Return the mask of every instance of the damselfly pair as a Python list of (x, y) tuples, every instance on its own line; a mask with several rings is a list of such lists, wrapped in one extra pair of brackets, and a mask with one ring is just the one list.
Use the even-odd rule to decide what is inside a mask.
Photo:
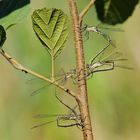
[[(125, 61), (129, 60), (127, 59), (122, 57), (123, 55), (122, 53), (117, 51), (117, 48), (113, 47), (110, 43), (102, 49), (91, 59), (90, 63), (87, 63), (85, 67), (85, 78), (89, 78), (92, 77), (93, 74), (99, 72), (114, 70), (115, 67), (131, 70), (134, 68), (128, 66), (120, 65), (119, 62)], [(64, 72), (59, 75), (58, 73), (56, 80), (56, 81), (60, 83), (60, 84), (62, 83), (64, 84), (68, 79), (72, 79), (75, 84), (77, 82), (77, 78), (76, 69), (71, 69), (67, 72)], [(32, 93), (32, 95), (39, 93), (37, 92), (47, 87), (49, 85), (47, 84), (46, 84), (40, 88)], [(80, 75), (80, 71), (79, 74), (77, 75)]]
[[(57, 122), (57, 126), (62, 127), (68, 127), (77, 126), (80, 130), (82, 126), (83, 127), (81, 120), (80, 115), (79, 116), (75, 110), (77, 106), (77, 105), (73, 108), (72, 108), (66, 104), (57, 96), (56, 92), (55, 91), (55, 95), (59, 102), (63, 105), (68, 108), (70, 112), (67, 114), (40, 114), (33, 117), (38, 118), (42, 118), (55, 117), (55, 119), (51, 121), (42, 123), (34, 126), (33, 125), (32, 129), (35, 128), (46, 125), (53, 122)], [(65, 124), (61, 122), (68, 122), (68, 124), (65, 123)]]
[[(92, 73), (107, 71), (113, 70), (116, 67), (132, 70), (134, 68), (130, 67), (129, 67), (117, 64), (117, 62), (129, 60), (125, 58), (122, 58), (123, 54), (120, 52), (116, 51), (115, 52), (116, 48), (110, 45), (112, 44), (110, 43), (102, 49), (94, 56), (90, 62), (91, 63), (86, 64), (85, 68), (84, 72), (85, 70), (85, 77), (88, 78), (94, 74)], [(76, 69), (71, 69), (69, 72), (65, 73), (65, 80), (69, 79), (67, 78), (72, 78), (74, 80), (78, 79), (77, 78), (76, 73)], [(80, 76), (80, 71), (79, 74)]]

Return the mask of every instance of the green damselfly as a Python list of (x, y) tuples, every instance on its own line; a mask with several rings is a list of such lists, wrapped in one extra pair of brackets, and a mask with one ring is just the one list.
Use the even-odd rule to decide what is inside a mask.
[[(55, 95), (59, 102), (63, 105), (70, 110), (70, 113), (66, 114), (42, 114), (36, 115), (33, 117), (38, 118), (42, 118), (55, 117), (55, 119), (51, 121), (46, 122), (38, 124), (32, 127), (32, 129), (35, 128), (46, 125), (53, 122), (57, 122), (57, 126), (60, 127), (68, 127), (77, 126), (80, 130), (80, 127), (84, 127), (82, 125), (80, 114), (79, 116), (75, 110), (76, 106), (77, 108), (77, 104), (74, 108), (72, 108), (66, 104), (57, 96), (56, 92), (55, 91)], [(69, 122), (68, 121), (70, 122), (68, 124), (64, 124), (61, 122), (67, 122), (65, 121)], [(70, 123), (71, 122), (73, 123)]]
[[(88, 78), (94, 74), (92, 73), (107, 71), (114, 70), (115, 66), (116, 67), (132, 70), (134, 68), (127, 66), (129, 67), (117, 64), (117, 62), (125, 61), (129, 60), (125, 58), (122, 58), (123, 54), (121, 52), (117, 51), (115, 47), (111, 46), (111, 43), (110, 43), (102, 49), (94, 56), (90, 62), (91, 63), (86, 64), (85, 68), (84, 72), (85, 70), (85, 77)], [(77, 79), (76, 73), (76, 69), (73, 69), (66, 73), (65, 79), (72, 78), (75, 80)], [(79, 74), (80, 76), (80, 71)]]
[(104, 26), (101, 25), (103, 24), (99, 24), (96, 26), (90, 26), (86, 24), (84, 24), (81, 30), (83, 32), (85, 32), (85, 35), (87, 39), (89, 38), (89, 34), (90, 32), (94, 32), (100, 35), (109, 43), (113, 46), (116, 47), (115, 43), (114, 42), (107, 33), (106, 33), (102, 30), (106, 29), (110, 31), (121, 32), (125, 31), (119, 28), (112, 28)]

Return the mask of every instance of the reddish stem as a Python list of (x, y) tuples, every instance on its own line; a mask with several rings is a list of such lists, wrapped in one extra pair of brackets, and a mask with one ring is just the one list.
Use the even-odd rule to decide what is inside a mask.
[(93, 140), (93, 136), (91, 123), (89, 110), (88, 103), (87, 90), (87, 86), (85, 76), (85, 63), (83, 46), (81, 30), (80, 29), (80, 24), (79, 20), (80, 20), (78, 13), (77, 7), (76, 5), (76, 1), (74, 0), (68, 0), (69, 4), (70, 11), (72, 19), (73, 24), (74, 40), (75, 44), (76, 60), (76, 68), (78, 80), (78, 92), (76, 96), (76, 100), (79, 106), (80, 113), (83, 126), (82, 131), (83, 129), (83, 134), (84, 140)]

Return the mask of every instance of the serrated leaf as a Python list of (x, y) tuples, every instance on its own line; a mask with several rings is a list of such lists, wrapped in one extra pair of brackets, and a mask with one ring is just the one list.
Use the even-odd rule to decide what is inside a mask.
[[(12, 10), (12, 7), (10, 6), (15, 5), (15, 8), (16, 8), (17, 6), (16, 6), (16, 2), (15, 1), (11, 1), (7, 4), (12, 3), (11, 5), (6, 5), (6, 2), (5, 5), (3, 5), (1, 4), (2, 2), (5, 2), (5, 1), (0, 2), (0, 12), (3, 13), (3, 14), (1, 14), (0, 24), (3, 25), (5, 29), (10, 26), (9, 25), (13, 25), (20, 22), (22, 22), (27, 16), (28, 13), (29, 13), (29, 4), (26, 5), (20, 5), (20, 4), (18, 4), (18, 3), (21, 3), (19, 2), (17, 3), (17, 4), (23, 7), (18, 7), (18, 9), (15, 10), (15, 9), (13, 9), (14, 11), (13, 12), (11, 11)], [(11, 7), (11, 9), (10, 8), (8, 9), (8, 6)], [(6, 8), (4, 9), (5, 6), (7, 6)], [(6, 13), (6, 10), (8, 13)], [(9, 12), (11, 12), (10, 14)], [(4, 14), (5, 12), (6, 14)], [(8, 1), (8, 0), (7, 0)], [(13, 3), (12, 2), (13, 2)], [(22, 3), (22, 2), (21, 2)], [(7, 15), (8, 14), (8, 15)]]
[(139, 0), (96, 0), (95, 5), (97, 13), (97, 15), (99, 19), (99, 21), (100, 19), (102, 23), (103, 22), (107, 24), (114, 25), (120, 23), (122, 23), (127, 20), (129, 16), (131, 16), (133, 12), (135, 7)]
[(45, 47), (51, 56), (55, 57), (53, 58), (55, 59), (61, 51), (64, 46), (65, 46), (65, 42), (67, 41), (68, 33), (68, 18), (66, 14), (61, 10), (60, 9), (56, 9), (52, 8), (50, 9), (42, 8), (44, 9), (39, 9), (34, 11), (32, 17), (33, 24), (33, 28), (37, 36), (42, 43)]
[(4, 28), (2, 28), (4, 27), (0, 25), (0, 49), (1, 49), (6, 39), (6, 33)]

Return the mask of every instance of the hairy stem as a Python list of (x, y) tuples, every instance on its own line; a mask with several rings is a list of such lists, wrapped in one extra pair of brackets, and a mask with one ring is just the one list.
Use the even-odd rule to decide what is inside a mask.
[(77, 11), (76, 1), (74, 0), (68, 0), (69, 6), (70, 11), (72, 20), (73, 27), (74, 39), (75, 44), (76, 60), (76, 68), (78, 84), (78, 92), (76, 96), (76, 100), (78, 104), (80, 112), (81, 118), (81, 120), (83, 124), (83, 129), (82, 127), (84, 140), (93, 140), (93, 136), (91, 123), (89, 110), (88, 103), (87, 90), (87, 86), (85, 76), (85, 69), (84, 52), (83, 47), (82, 36), (80, 28), (80, 23), (79, 21), (80, 19), (78, 15), (78, 9)]

